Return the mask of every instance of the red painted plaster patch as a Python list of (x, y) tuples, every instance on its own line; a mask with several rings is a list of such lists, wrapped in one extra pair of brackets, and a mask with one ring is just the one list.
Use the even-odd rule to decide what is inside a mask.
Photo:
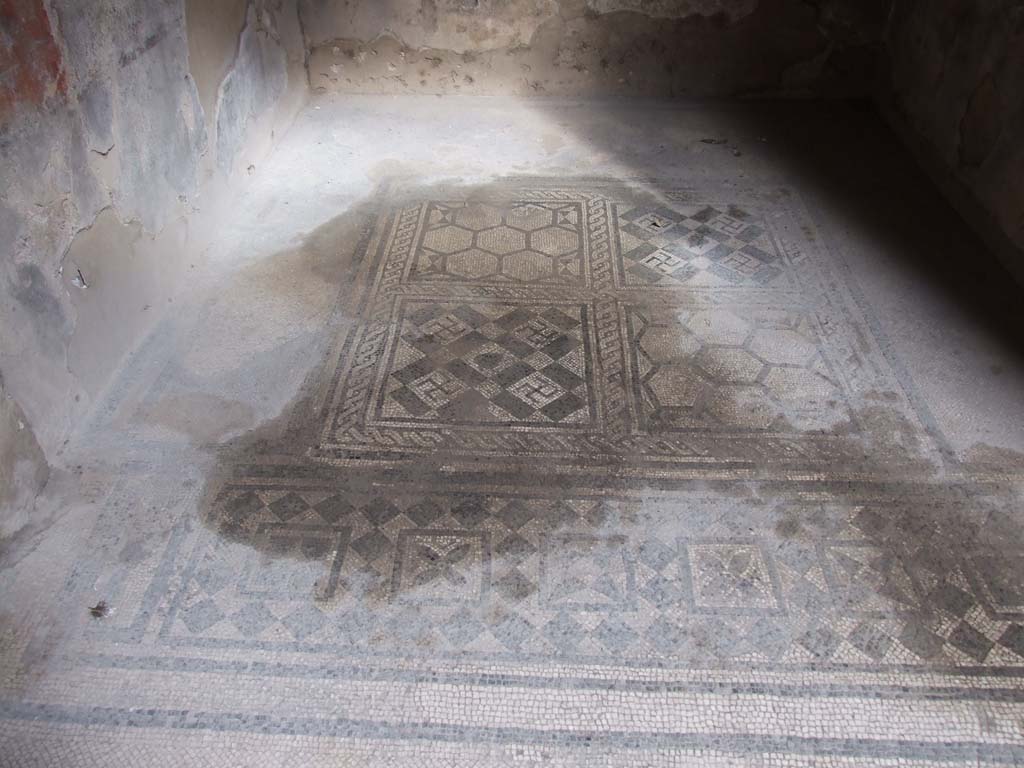
[(0, 0), (0, 118), (5, 118), (20, 105), (40, 106), (51, 95), (67, 96), (67, 84), (60, 49), (53, 37), (49, 17), (41, 0)]

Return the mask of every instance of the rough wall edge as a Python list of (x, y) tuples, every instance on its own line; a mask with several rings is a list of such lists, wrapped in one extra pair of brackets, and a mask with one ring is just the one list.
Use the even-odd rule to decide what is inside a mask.
[[(423, 44), (409, 44), (410, 50), (445, 50), (457, 55), (531, 46), (531, 39), (541, 27), (555, 20), (565, 24), (620, 14), (630, 14), (656, 21), (676, 21), (719, 18), (729, 25), (737, 23), (756, 12), (764, 0), (537, 0), (517, 7), (509, 0), (488, 3), (481, 9), (476, 2), (447, 2), (447, 7), (438, 9), (438, 3), (415, 0), (347, 0), (341, 3), (324, 0), (304, 0), (299, 3), (299, 14), (306, 34), (307, 48), (315, 48), (341, 38), (368, 41), (388, 33), (403, 40), (402, 27), (408, 34), (425, 38)], [(445, 44), (435, 38), (443, 35), (435, 22), (442, 17), (463, 22), (447, 29), (448, 37), (458, 39)], [(361, 10), (376, 4), (383, 7), (378, 17), (369, 19)], [(432, 6), (431, 23), (426, 22), (424, 8)], [(796, 0), (815, 7), (819, 0)], [(476, 34), (468, 28), (477, 25)]]
[[(248, 33), (254, 28), (258, 29), (257, 12), (254, 0), (247, 0), (243, 22), (235, 37), (234, 46), (230, 65), (218, 84), (210, 121), (214, 128), (214, 137), (212, 143), (214, 149), (215, 163), (225, 176), (230, 177), (239, 147), (235, 147), (230, 158), (225, 155), (228, 150), (223, 134), (226, 127), (222, 124), (223, 113), (227, 107), (225, 103), (234, 77), (238, 76)], [(243, 119), (243, 134), (251, 127), (252, 115), (246, 114)]]
[(887, 123), (896, 133), (917, 164), (936, 186), (944, 198), (966, 222), (1020, 286), (1024, 288), (1024, 250), (1019, 249), (1002, 228), (992, 213), (985, 208), (968, 186), (949, 169), (937, 147), (926, 137), (915, 131), (905, 119), (891, 97), (875, 99), (875, 105)]
[(307, 24), (303, 14), (303, 10), (304, 4), (299, 0), (296, 3), (295, 13), (302, 44), (302, 62), (304, 70), (307, 95), (313, 91), (312, 78), (310, 72), (310, 59), (313, 46), (307, 30)]
[(692, 16), (701, 16), (708, 17), (723, 13), (731, 24), (754, 12), (760, 0), (749, 0), (745, 3), (736, 2), (735, 7), (725, 2), (716, 8), (709, 7), (680, 1), (644, 4), (643, 0), (586, 0), (584, 14), (588, 12), (600, 15), (625, 11), (634, 11), (655, 19), (680, 19)]
[[(834, 48), (826, 44), (806, 58), (780, 64), (779, 68), (759, 82), (750, 82), (753, 70), (732, 72), (727, 75), (737, 81), (733, 87), (723, 90), (696, 85), (676, 84), (670, 81), (648, 84), (634, 82), (629, 65), (621, 64), (595, 76), (592, 69), (575, 66), (556, 68), (547, 77), (527, 67), (532, 76), (516, 71), (518, 77), (508, 78), (508, 70), (515, 69), (518, 56), (524, 53), (541, 55), (540, 49), (532, 46), (512, 46), (460, 53), (456, 48), (412, 47), (389, 28), (370, 39), (352, 38), (335, 38), (308, 48), (306, 71), (310, 91), (365, 95), (510, 96), (528, 99), (553, 97), (593, 99), (678, 98), (698, 99), (727, 97), (743, 99), (776, 98), (788, 99), (821, 98), (845, 99), (863, 95), (860, 88), (831, 95), (816, 92), (811, 81), (788, 82), (789, 74), (809, 66), (820, 71)], [(339, 49), (359, 49), (360, 53), (373, 52), (373, 59), (358, 59), (358, 68), (370, 61), (370, 66), (358, 72), (360, 83), (338, 85), (341, 79), (327, 74), (319, 61)], [(461, 70), (465, 81), (439, 80), (434, 72), (431, 84), (410, 85), (416, 78), (412, 69), (425, 61), (437, 62), (438, 72)], [(402, 60), (401, 66), (373, 69), (373, 64), (386, 64), (390, 53), (398, 54)], [(679, 19), (707, 18), (693, 14)], [(377, 48), (389, 48), (378, 56)], [(324, 85), (320, 77), (328, 78), (329, 85)], [(351, 71), (352, 63), (343, 63)]]
[[(244, 22), (238, 32), (230, 66), (218, 85), (212, 118), (215, 131), (213, 142), (215, 149), (215, 164), (222, 175), (229, 180), (238, 178), (249, 161), (258, 162), (266, 157), (291, 125), (305, 103), (310, 91), (309, 54), (299, 5), (295, 5), (294, 18), (301, 40), (301, 84), (297, 80), (287, 44), (279, 28), (271, 30), (263, 26), (256, 0), (248, 0)], [(222, 134), (225, 126), (222, 121), (223, 111), (226, 107), (227, 89), (243, 64), (246, 48), (247, 37), (252, 37), (263, 53), (262, 45), (257, 38), (262, 33), (280, 52), (283, 65), (283, 80), (270, 102), (261, 109), (247, 112), (242, 122), (241, 140), (235, 143), (229, 157), (223, 155), (229, 149)]]
[[(828, 7), (870, 5), (870, 10), (850, 15), (833, 14), (815, 0), (749, 0), (742, 0), (675, 4), (673, 13), (651, 14), (636, 0), (609, 0), (606, 11), (597, 12), (579, 0), (559, 0), (557, 12), (519, 21), (503, 17), (494, 22), (503, 30), (517, 33), (484, 38), (478, 44), (450, 32), (450, 19), (443, 29), (415, 27), (406, 15), (397, 16), (394, 8), (363, 19), (358, 29), (317, 10), (312, 0), (300, 4), (300, 16), (307, 28), (308, 72), (311, 90), (369, 94), (431, 94), (601, 97), (605, 95), (683, 97), (730, 96), (749, 98), (782, 97), (852, 98), (870, 96), (878, 76), (876, 63), (880, 58), (881, 36), (888, 0), (830, 0)], [(366, 7), (369, 2), (355, 2), (352, 8)], [(412, 8), (412, 0), (397, 5)]]

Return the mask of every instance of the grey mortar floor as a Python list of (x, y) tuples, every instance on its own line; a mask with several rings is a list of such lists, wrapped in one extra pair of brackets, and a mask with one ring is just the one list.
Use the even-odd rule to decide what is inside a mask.
[(50, 514), (6, 545), (0, 580), (0, 765), (1006, 765), (1024, 762), (1024, 527), (1021, 515), (1024, 427), (1019, 294), (870, 113), (848, 104), (703, 104), (340, 97), (314, 99), (252, 179), (212, 248), (196, 258), (189, 284), (117, 376), (90, 422), (68, 445), (42, 508)]

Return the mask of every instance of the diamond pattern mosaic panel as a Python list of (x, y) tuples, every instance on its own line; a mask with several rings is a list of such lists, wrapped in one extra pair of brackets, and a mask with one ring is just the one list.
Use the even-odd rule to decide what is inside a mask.
[(402, 305), (396, 338), (393, 343), (377, 413), (378, 419), (453, 424), (587, 424), (595, 419), (594, 397), (590, 387), (591, 375), (586, 306), (561, 306), (495, 303), (407, 302)]
[(724, 208), (706, 205), (669, 207), (662, 205), (619, 206), (620, 278), (624, 286), (676, 287), (682, 285), (700, 286), (767, 285), (778, 279), (784, 270), (784, 263), (778, 254), (767, 228), (745, 211), (735, 206)]

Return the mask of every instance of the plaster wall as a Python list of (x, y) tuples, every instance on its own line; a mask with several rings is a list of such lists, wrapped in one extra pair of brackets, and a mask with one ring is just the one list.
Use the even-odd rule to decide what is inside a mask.
[(1024, 283), (1024, 5), (1016, 0), (977, 2), (970, 0), (899, 0), (895, 3), (887, 37), (892, 82), (882, 101), (891, 120), (949, 198), (1015, 274)]
[(0, 412), (0, 504), (5, 516), (18, 513), (41, 487), (72, 429), (82, 421), (123, 360), (186, 281), (233, 186), (244, 182), (245, 170), (258, 160), (296, 112), (306, 91), (305, 52), (295, 3), (290, 0), (241, 0), (205, 4), (190, 0), (96, 0), (86, 11), (74, 0), (1, 0), (0, 7), (0, 283), (0, 375), (4, 384)]

